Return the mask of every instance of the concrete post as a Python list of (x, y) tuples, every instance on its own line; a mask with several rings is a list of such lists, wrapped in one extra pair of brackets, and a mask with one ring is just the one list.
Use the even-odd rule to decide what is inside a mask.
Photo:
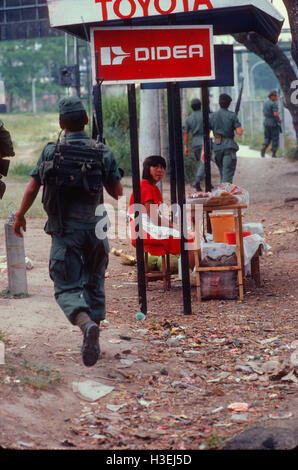
[(23, 294), (28, 294), (26, 271), (25, 256), (24, 243), (24, 239), (16, 236), (13, 231), (13, 226), (15, 219), (15, 213), (12, 213), (6, 221), (5, 226), (6, 255), (7, 259), (8, 285), (8, 289), (10, 293), (14, 295)]

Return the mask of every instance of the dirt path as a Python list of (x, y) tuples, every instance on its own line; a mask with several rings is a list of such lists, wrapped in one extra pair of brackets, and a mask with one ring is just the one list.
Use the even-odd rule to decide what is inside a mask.
[[(148, 288), (148, 314), (145, 321), (139, 322), (135, 319), (138, 308), (135, 267), (121, 265), (119, 257), (111, 255), (106, 281), (108, 320), (101, 332), (102, 359), (93, 368), (84, 368), (80, 355), (82, 336), (78, 329), (69, 324), (53, 298), (53, 287), (48, 275), (49, 238), (43, 231), (44, 220), (28, 219), (25, 242), (26, 254), (34, 263), (34, 268), (27, 271), (30, 297), (19, 299), (0, 296), (1, 341), (5, 341), (5, 364), (0, 365), (0, 448), (25, 449), (199, 449), (221, 448), (232, 437), (253, 426), (280, 426), (297, 432), (298, 425), (297, 404), (297, 384), (290, 378), (284, 380), (285, 373), (276, 377), (256, 372), (256, 363), (261, 366), (270, 360), (278, 364), (290, 358), (292, 341), (297, 340), (296, 324), (298, 303), (297, 288), (297, 201), (285, 202), (287, 198), (298, 197), (298, 164), (280, 160), (239, 158), (235, 182), (249, 191), (251, 204), (243, 222), (262, 222), (267, 242), (271, 247), (270, 252), (261, 258), (262, 287), (256, 288), (250, 278), (244, 301), (210, 301), (199, 304), (192, 288), (192, 316), (182, 315), (182, 282), (176, 278), (170, 291), (165, 294), (159, 281)], [(113, 388), (106, 396), (90, 403), (73, 391), (73, 382), (82, 384), (88, 379)], [(135, 253), (126, 240), (111, 240), (111, 246)], [(237, 414), (227, 406), (234, 402), (248, 403), (248, 410)], [(4, 253), (3, 221), (1, 221), (0, 240), (0, 255)], [(0, 273), (1, 292), (7, 285), (6, 274)], [(288, 413), (283, 419), (273, 420), (272, 413)], [(217, 181), (217, 171), (212, 167), (214, 185)], [(170, 189), (164, 185), (166, 199)], [(132, 190), (126, 186), (127, 195)]]

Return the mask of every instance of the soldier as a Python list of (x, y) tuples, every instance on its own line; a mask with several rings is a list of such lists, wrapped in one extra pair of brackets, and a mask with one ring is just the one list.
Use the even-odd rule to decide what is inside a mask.
[[(102, 207), (102, 191), (95, 194), (86, 193), (83, 189), (71, 189), (72, 193), (62, 192), (62, 219), (57, 206), (55, 196), (56, 187), (44, 184), (43, 202), (48, 218), (44, 231), (52, 236), (49, 269), (51, 278), (54, 282), (54, 290), (56, 300), (70, 322), (80, 327), (83, 333), (83, 342), (81, 350), (83, 362), (86, 366), (93, 366), (99, 358), (100, 351), (99, 342), (99, 324), (105, 317), (105, 295), (104, 284), (105, 272), (108, 262), (109, 245), (106, 236), (107, 224), (105, 220), (106, 214), (103, 210), (99, 216), (96, 208)], [(88, 122), (88, 116), (81, 101), (76, 97), (66, 97), (59, 102), (59, 120), (60, 126), (65, 132), (66, 143), (73, 145), (81, 146), (82, 150), (90, 147), (94, 144), (83, 129)], [(26, 221), (24, 216), (33, 203), (42, 184), (46, 180), (43, 175), (43, 169), (52, 164), (56, 144), (49, 143), (44, 148), (35, 168), (31, 172), (32, 178), (26, 190), (14, 224), (14, 233), (22, 238), (22, 229), (26, 232)], [(112, 151), (104, 144), (103, 148), (103, 171), (102, 182), (105, 188), (113, 198), (117, 199), (124, 193), (120, 181), (121, 177)], [(100, 237), (96, 226), (101, 226)], [(64, 228), (61, 232), (61, 221)]]
[(6, 176), (8, 171), (9, 165), (9, 160), (4, 160), (4, 157), (10, 157), (15, 155), (14, 148), (13, 150), (13, 145), (10, 134), (5, 128), (3, 123), (0, 119), (0, 200), (3, 196), (6, 188), (5, 182), (1, 181), (2, 176)]
[(201, 109), (201, 102), (199, 98), (194, 98), (191, 102), (191, 107), (193, 111), (186, 119), (184, 127), (184, 139), (185, 155), (191, 155), (188, 147), (189, 133), (193, 134), (192, 135), (192, 144), (195, 156), (198, 163), (198, 167), (196, 176), (196, 180), (193, 185), (197, 191), (202, 191), (201, 186), (201, 182), (205, 180), (205, 166), (201, 159), (202, 150), (203, 142), (203, 117)]
[(236, 114), (228, 110), (230, 104), (233, 99), (227, 94), (220, 94), (219, 101), (220, 110), (210, 114), (210, 128), (212, 129), (214, 136), (214, 143), (215, 161), (218, 167), (220, 174), (220, 182), (223, 183), (227, 182), (232, 183), (233, 178), (236, 168), (237, 160), (236, 153), (239, 148), (234, 139), (235, 130), (240, 137), (243, 133), (243, 130)]
[(278, 149), (279, 145), (280, 123), (280, 118), (278, 112), (278, 103), (277, 105), (278, 96), (277, 92), (273, 89), (268, 96), (268, 100), (264, 104), (263, 108), (264, 122), (264, 142), (261, 149), (261, 157), (265, 157), (266, 148), (269, 146), (270, 142), (272, 142), (272, 158), (276, 158), (276, 153)]

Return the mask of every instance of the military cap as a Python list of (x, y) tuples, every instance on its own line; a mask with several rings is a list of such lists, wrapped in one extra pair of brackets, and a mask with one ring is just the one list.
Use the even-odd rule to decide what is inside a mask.
[(85, 111), (84, 105), (83, 104), (79, 98), (75, 96), (68, 96), (70, 97), (65, 97), (60, 100), (59, 105), (59, 114), (61, 115), (72, 112), (81, 111)]
[(275, 96), (279, 95), (278, 94), (276, 90), (271, 90), (269, 94), (268, 93), (268, 97)]

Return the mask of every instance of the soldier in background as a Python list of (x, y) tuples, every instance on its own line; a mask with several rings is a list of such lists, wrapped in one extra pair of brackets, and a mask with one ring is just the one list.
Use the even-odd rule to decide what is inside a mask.
[(263, 108), (264, 120), (264, 142), (261, 149), (261, 157), (265, 157), (266, 148), (270, 145), (270, 142), (272, 142), (272, 158), (276, 158), (276, 153), (278, 149), (279, 145), (280, 123), (280, 118), (278, 112), (278, 95), (276, 91), (272, 90), (268, 96), (268, 100), (264, 104)]
[(13, 145), (9, 131), (6, 130), (2, 121), (0, 119), (0, 200), (3, 196), (6, 188), (5, 182), (1, 181), (2, 176), (7, 176), (10, 161), (3, 158), (10, 157), (15, 155), (14, 148), (13, 150)]
[(240, 137), (243, 132), (240, 121), (239, 121), (236, 113), (228, 110), (232, 99), (228, 94), (221, 94), (219, 97), (219, 103), (220, 109), (210, 115), (210, 128), (212, 129), (214, 136), (214, 143), (215, 161), (220, 173), (220, 183), (232, 183), (234, 174), (236, 169), (237, 160), (236, 153), (239, 149), (239, 147), (234, 139), (235, 131)]
[(201, 102), (199, 98), (194, 98), (191, 102), (191, 107), (193, 111), (186, 119), (184, 127), (184, 141), (185, 155), (189, 156), (190, 152), (188, 146), (189, 137), (189, 133), (193, 134), (192, 135), (192, 145), (194, 152), (195, 157), (198, 163), (198, 167), (196, 176), (196, 180), (193, 184), (193, 187), (198, 191), (202, 191), (201, 186), (201, 182), (205, 181), (205, 166), (201, 158), (202, 153), (203, 141), (203, 115), (201, 109)]

